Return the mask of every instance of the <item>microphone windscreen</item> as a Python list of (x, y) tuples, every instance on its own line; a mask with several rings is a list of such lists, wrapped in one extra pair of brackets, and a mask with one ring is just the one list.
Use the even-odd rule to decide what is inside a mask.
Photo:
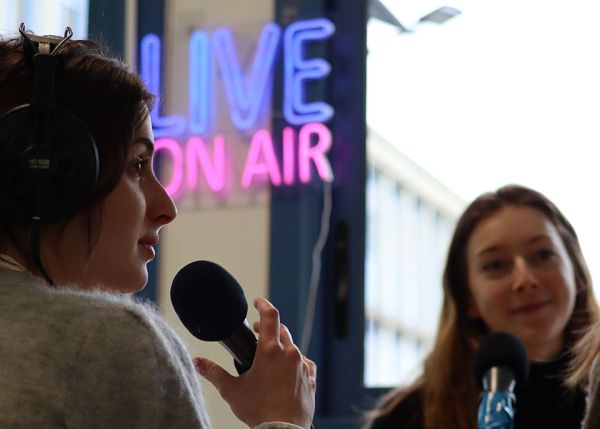
[(475, 373), (477, 381), (481, 384), (485, 374), (490, 368), (503, 366), (511, 369), (515, 377), (517, 385), (523, 383), (527, 378), (529, 370), (529, 363), (526, 349), (522, 342), (512, 334), (504, 332), (499, 332), (488, 335), (482, 342), (475, 357)]
[(247, 314), (248, 305), (242, 289), (234, 277), (218, 264), (207, 261), (196, 261), (185, 266), (177, 273), (173, 281), (170, 293), (173, 306), (180, 319), (191, 334), (204, 341), (220, 341), (226, 339), (243, 324)]

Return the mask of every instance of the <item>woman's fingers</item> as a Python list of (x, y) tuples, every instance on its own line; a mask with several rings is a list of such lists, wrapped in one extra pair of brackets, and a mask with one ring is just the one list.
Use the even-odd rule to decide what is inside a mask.
[(271, 341), (280, 342), (280, 327), (279, 312), (270, 302), (263, 298), (255, 298), (254, 304), (259, 314), (260, 319), (259, 328), (259, 333), (260, 339), (259, 344)]
[(237, 417), (251, 427), (267, 421), (280, 421), (292, 423), (304, 428), (309, 428), (314, 414), (314, 401), (316, 386), (316, 365), (309, 359), (303, 356), (295, 344), (288, 328), (280, 323), (279, 312), (269, 301), (263, 298), (258, 298), (253, 302), (259, 314), (259, 321), (252, 324), (259, 337), (255, 358), (252, 367), (240, 377), (233, 377), (211, 361), (200, 359), (196, 360), (201, 374), (217, 387), (224, 399), (228, 402)]
[(293, 341), (291, 333), (287, 327), (279, 322), (279, 313), (271, 303), (265, 299), (258, 297), (255, 301), (255, 306), (259, 312), (260, 320), (253, 323), (253, 330), (261, 335), (261, 340), (259, 344), (267, 339), (277, 339), (284, 351), (285, 349), (288, 355), (296, 357), (301, 360), (307, 375), (316, 382), (316, 372), (317, 366), (313, 361), (302, 355), (300, 351)]
[(281, 343), (284, 347), (295, 346), (290, 332), (288, 328), (284, 324), (280, 324), (280, 339)]
[(303, 357), (304, 364), (306, 367), (309, 375), (316, 378), (317, 372), (317, 367), (315, 362), (314, 362), (310, 359), (304, 356)]
[(260, 316), (260, 321), (254, 322), (253, 327), (259, 334), (259, 338), (258, 347), (274, 348), (273, 350), (279, 349), (285, 351), (290, 357), (295, 358), (298, 362), (302, 357), (300, 351), (293, 341), (292, 336), (288, 328), (279, 322), (279, 313), (271, 303), (259, 297), (255, 302)]
[(231, 375), (220, 366), (209, 359), (197, 357), (193, 359), (194, 366), (199, 374), (207, 380), (219, 391), (223, 398), (227, 400), (226, 396), (230, 385), (235, 382), (236, 378)]

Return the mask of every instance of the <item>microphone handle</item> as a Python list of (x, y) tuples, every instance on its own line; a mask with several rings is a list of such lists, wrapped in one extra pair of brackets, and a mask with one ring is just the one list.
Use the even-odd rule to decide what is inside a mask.
[(234, 357), (234, 364), (237, 370), (240, 375), (247, 371), (252, 365), (255, 356), (257, 345), (257, 339), (253, 332), (250, 329), (246, 320), (227, 338), (218, 342)]
[(513, 405), (514, 396), (512, 393), (503, 391), (483, 391), (478, 414), (478, 429), (513, 429), (514, 419), (514, 412)]

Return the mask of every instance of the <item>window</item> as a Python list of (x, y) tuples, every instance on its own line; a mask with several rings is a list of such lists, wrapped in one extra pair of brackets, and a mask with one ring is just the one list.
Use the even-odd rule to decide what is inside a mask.
[(600, 61), (595, 53), (600, 31), (595, 20), (600, 8), (582, 0), (549, 4), (542, 1), (454, 1), (448, 5), (426, 2), (374, 1), (368, 26), (367, 84), (368, 163), (365, 280), (365, 366), (364, 381), (366, 386), (391, 386), (410, 382), (420, 371), (419, 366), (435, 334), (441, 301), (441, 273), (453, 224), (467, 203), (481, 193), (513, 182), (536, 188), (555, 201), (575, 227), (594, 278), (600, 275), (597, 213), (600, 207), (595, 194), (600, 175), (594, 155), (600, 136), (597, 123), (600, 112)]
[(445, 249), (448, 245), (453, 225), (463, 206), (463, 202), (373, 131), (369, 130), (369, 166), (367, 180), (367, 192), (365, 284), (365, 317), (366, 321), (365, 346), (365, 385), (370, 387), (401, 383), (410, 380), (418, 373), (423, 355), (427, 351), (437, 327), (435, 322), (440, 309), (441, 297), (440, 281)]
[(48, 0), (43, 2), (34, 0), (0, 0), (0, 9), (2, 13), (0, 17), (0, 34), (16, 33), (21, 22), (25, 22), (26, 28), (39, 35), (48, 34), (59, 35), (63, 34), (65, 27), (69, 26), (73, 29), (75, 38), (80, 39), (86, 38), (88, 33), (88, 0)]

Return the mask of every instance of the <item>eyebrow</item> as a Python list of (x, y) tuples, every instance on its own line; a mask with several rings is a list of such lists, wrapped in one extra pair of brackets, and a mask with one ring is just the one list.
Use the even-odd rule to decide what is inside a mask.
[(148, 151), (149, 151), (149, 155), (152, 155), (154, 152), (154, 143), (150, 138), (144, 137), (139, 137), (134, 140), (134, 144), (135, 144), (139, 143), (145, 145)]
[[(490, 246), (485, 248), (480, 251), (476, 252), (477, 256), (480, 256), (500, 250), (501, 250), (502, 247), (498, 245), (492, 245)], [(546, 240), (550, 240), (551, 242), (551, 237), (546, 234), (540, 234), (533, 237), (532, 237), (526, 241), (526, 244), (531, 244), (539, 241)]]
[(546, 234), (541, 234), (536, 236), (535, 236), (528, 240), (527, 243), (533, 243), (537, 241), (540, 241), (545, 239), (552, 240), (551, 237)]

